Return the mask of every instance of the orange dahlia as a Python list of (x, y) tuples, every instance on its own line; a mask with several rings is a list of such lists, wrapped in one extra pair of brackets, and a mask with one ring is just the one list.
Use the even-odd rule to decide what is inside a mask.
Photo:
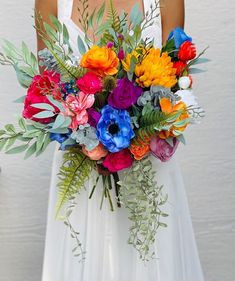
[(112, 49), (105, 46), (101, 47), (94, 45), (91, 49), (86, 52), (82, 57), (80, 64), (81, 67), (89, 69), (93, 71), (102, 76), (109, 75), (113, 75), (117, 73), (118, 72), (118, 68), (119, 60), (116, 54)]
[[(178, 103), (174, 105), (171, 103), (170, 99), (166, 98), (162, 98), (160, 101), (161, 110), (165, 113), (167, 114), (176, 113), (177, 111), (182, 110), (182, 112), (175, 122), (181, 121), (189, 118), (190, 117), (187, 111), (187, 107), (185, 103), (181, 101)], [(162, 131), (159, 133), (159, 137), (163, 139), (165, 139), (169, 137), (173, 137), (175, 136), (174, 131), (175, 130), (183, 132), (186, 128), (188, 124), (188, 121), (186, 124), (180, 127), (175, 127), (173, 123), (173, 125), (170, 129), (169, 131)]]
[(135, 73), (137, 77), (136, 82), (142, 87), (148, 87), (152, 85), (161, 86), (169, 88), (173, 87), (177, 83), (176, 74), (176, 70), (173, 65), (171, 58), (165, 51), (163, 54), (159, 48), (151, 48), (141, 63), (137, 64), (135, 69)]

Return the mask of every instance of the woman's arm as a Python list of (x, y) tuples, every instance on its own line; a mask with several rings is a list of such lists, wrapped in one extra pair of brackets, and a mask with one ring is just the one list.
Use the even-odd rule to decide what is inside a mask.
[(165, 43), (167, 39), (169, 34), (174, 28), (179, 27), (183, 28), (184, 27), (184, 23), (185, 17), (184, 0), (160, 0), (161, 10), (162, 33), (162, 42)]
[[(50, 14), (55, 15), (53, 16), (57, 17), (57, 0), (35, 0), (35, 11), (41, 15), (43, 19), (43, 21), (48, 22), (46, 23), (51, 24), (49, 17)], [(37, 49), (38, 51), (43, 49), (46, 47), (44, 43), (37, 32)], [(34, 23), (37, 24), (37, 22)]]

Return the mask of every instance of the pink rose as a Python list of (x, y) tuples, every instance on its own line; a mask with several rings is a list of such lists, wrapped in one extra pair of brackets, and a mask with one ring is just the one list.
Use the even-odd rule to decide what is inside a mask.
[(165, 139), (162, 139), (157, 136), (156, 136), (151, 139), (150, 148), (152, 154), (163, 162), (169, 161), (171, 157), (172, 157), (176, 150), (178, 146), (179, 142), (177, 138), (173, 138), (173, 146), (169, 145)]
[(95, 94), (102, 91), (103, 87), (101, 78), (94, 73), (92, 72), (87, 72), (85, 75), (77, 80), (76, 83), (79, 89), (86, 94)]
[(82, 149), (83, 153), (88, 156), (91, 160), (97, 161), (104, 157), (108, 154), (108, 152), (100, 142), (99, 145), (93, 149), (94, 150), (88, 151), (83, 145)]
[(131, 167), (134, 161), (129, 150), (130, 149), (125, 149), (115, 153), (111, 153), (107, 155), (102, 164), (105, 167), (111, 172), (115, 172)]
[(24, 109), (22, 114), (24, 118), (33, 120), (34, 121), (42, 123), (50, 123), (52, 120), (52, 118), (38, 118), (32, 117), (36, 114), (44, 110), (32, 107), (31, 105), (37, 103), (46, 103), (52, 105), (54, 108), (56, 113), (59, 113), (59, 109), (52, 104), (50, 102), (46, 96), (47, 94), (51, 94), (52, 95), (56, 98), (61, 95), (60, 89), (58, 84), (60, 80), (60, 75), (51, 71), (44, 71), (42, 75), (37, 75), (34, 77), (32, 82), (28, 89), (26, 97), (24, 101)]
[(79, 92), (78, 96), (75, 96), (71, 94), (67, 96), (65, 101), (63, 105), (65, 109), (65, 113), (63, 113), (67, 116), (71, 116), (72, 120), (70, 127), (72, 130), (76, 130), (80, 124), (81, 125), (86, 124), (88, 121), (88, 114), (86, 109), (91, 108), (94, 103), (95, 100), (94, 95), (88, 95), (82, 92)]

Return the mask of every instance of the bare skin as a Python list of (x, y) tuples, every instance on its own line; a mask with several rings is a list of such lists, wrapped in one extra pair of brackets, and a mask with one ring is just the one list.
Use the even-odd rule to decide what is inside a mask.
[[(184, 0), (160, 0), (161, 10), (162, 32), (162, 41), (164, 42), (166, 41), (170, 31), (176, 27), (184, 27), (184, 21), (185, 17), (184, 12)], [(50, 24), (49, 15), (51, 14), (57, 17), (57, 0), (35, 0), (35, 9), (40, 12), (44, 20)], [(130, 1), (122, 0), (112, 0), (118, 12), (123, 10), (124, 7), (126, 12), (130, 12), (131, 8), (135, 3), (139, 3), (139, 6), (143, 12), (144, 9), (142, 0), (128, 0)], [(77, 9), (79, 2), (78, 0), (74, 0), (74, 2), (71, 17), (75, 24), (79, 27), (81, 25), (78, 21), (78, 13)], [(103, 4), (103, 0), (89, 0), (89, 4), (92, 9), (99, 6)], [(37, 34), (37, 43), (38, 51), (46, 47)], [(108, 0), (106, 1), (108, 4)]]

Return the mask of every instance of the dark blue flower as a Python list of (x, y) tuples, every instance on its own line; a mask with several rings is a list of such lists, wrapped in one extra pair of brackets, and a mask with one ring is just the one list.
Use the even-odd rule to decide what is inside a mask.
[(100, 142), (112, 153), (117, 152), (123, 149), (129, 147), (131, 139), (135, 136), (135, 134), (131, 126), (131, 119), (129, 113), (125, 110), (115, 109), (107, 104), (101, 111), (101, 117), (97, 125), (97, 136)]
[(52, 141), (56, 141), (61, 144), (60, 149), (65, 151), (68, 146), (72, 146), (75, 142), (76, 141), (70, 142), (69, 143), (71, 132), (70, 130), (69, 133), (65, 134), (55, 133), (50, 133), (50, 138)]
[(168, 40), (170, 40), (174, 39), (175, 47), (178, 49), (185, 41), (189, 41), (192, 42), (192, 38), (187, 35), (184, 31), (184, 30), (178, 27), (171, 31), (171, 32), (168, 38)]

